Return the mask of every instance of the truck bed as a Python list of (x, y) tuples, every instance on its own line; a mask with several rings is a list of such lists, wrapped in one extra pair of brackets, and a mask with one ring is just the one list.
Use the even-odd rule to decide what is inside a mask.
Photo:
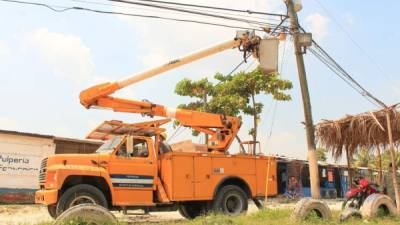
[[(188, 152), (171, 152), (166, 154), (162, 155), (161, 162), (161, 179), (167, 194), (171, 201), (202, 200), (211, 200), (218, 185), (224, 180), (230, 177), (237, 177), (246, 182), (251, 192), (252, 197), (260, 196), (264, 197), (267, 190), (269, 196), (273, 196), (277, 194), (276, 175), (276, 160), (272, 157), (245, 155), (229, 155), (208, 153)], [(267, 172), (269, 173), (268, 189), (266, 185)], [(271, 166), (269, 170), (267, 166), (268, 161)]]

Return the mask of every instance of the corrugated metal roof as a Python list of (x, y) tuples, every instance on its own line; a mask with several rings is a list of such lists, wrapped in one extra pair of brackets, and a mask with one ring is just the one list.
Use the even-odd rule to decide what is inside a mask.
[(5, 130), (0, 129), (0, 133), (7, 134), (17, 135), (24, 136), (36, 137), (43, 138), (54, 138), (54, 136), (52, 135), (47, 135), (35, 133), (23, 132), (19, 131)]
[(70, 138), (54, 136), (54, 135), (41, 134), (35, 133), (25, 132), (9, 130), (4, 130), (0, 129), (0, 133), (7, 134), (23, 136), (36, 137), (41, 138), (45, 138), (52, 139), (56, 141), (66, 141), (83, 143), (92, 144), (100, 144), (103, 142), (90, 140), (80, 139)]

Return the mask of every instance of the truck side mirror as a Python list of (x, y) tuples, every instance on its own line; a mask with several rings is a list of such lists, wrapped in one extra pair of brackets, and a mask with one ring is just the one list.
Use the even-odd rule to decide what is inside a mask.
[(126, 140), (127, 152), (128, 155), (132, 155), (133, 151), (134, 151), (133, 146), (134, 143), (133, 136), (129, 135)]

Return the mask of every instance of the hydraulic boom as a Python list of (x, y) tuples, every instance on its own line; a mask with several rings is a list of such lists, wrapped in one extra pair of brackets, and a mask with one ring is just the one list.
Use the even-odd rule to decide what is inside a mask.
[(180, 109), (171, 108), (161, 105), (155, 104), (145, 101), (138, 101), (112, 97), (113, 93), (128, 86), (158, 75), (162, 73), (206, 57), (223, 51), (228, 49), (237, 48), (245, 53), (249, 52), (257, 57), (260, 38), (254, 35), (254, 32), (245, 31), (247, 32), (238, 32), (236, 37), (233, 40), (227, 41), (174, 60), (162, 65), (140, 73), (132, 75), (122, 80), (111, 83), (104, 83), (88, 88), (80, 93), (80, 101), (83, 106), (87, 108), (94, 107), (108, 108), (117, 112), (138, 113), (150, 116), (157, 116), (169, 118), (174, 118), (180, 121), (180, 124), (210, 135), (208, 149), (211, 151), (226, 151), (239, 131), (241, 124), (239, 118), (217, 114)]

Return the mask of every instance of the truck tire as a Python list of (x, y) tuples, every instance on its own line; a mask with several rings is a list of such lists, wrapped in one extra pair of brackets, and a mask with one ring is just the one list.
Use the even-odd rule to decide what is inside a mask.
[(54, 205), (47, 205), (47, 209), (50, 216), (54, 219), (58, 218), (57, 217), (56, 210), (57, 205), (53, 204)]
[(86, 184), (80, 184), (72, 187), (66, 190), (61, 196), (57, 204), (56, 215), (58, 216), (62, 213), (69, 208), (73, 207), (73, 206), (87, 203), (100, 205), (105, 208), (108, 208), (107, 200), (103, 193), (99, 189), (94, 186)]
[(392, 200), (387, 195), (381, 194), (372, 194), (366, 198), (361, 208), (361, 213), (363, 217), (363, 218), (370, 219), (378, 216), (380, 211), (382, 210), (385, 216), (386, 215), (396, 215), (396, 208)]
[(101, 206), (92, 204), (81, 204), (72, 207), (63, 212), (55, 221), (54, 225), (77, 224), (83, 224), (104, 225), (111, 225), (118, 224), (116, 217), (109, 211), (105, 208)]
[(184, 203), (179, 205), (178, 207), (178, 211), (180, 214), (182, 216), (187, 219), (193, 219), (201, 215), (206, 214), (207, 210), (206, 209), (206, 204), (201, 202), (193, 202), (191, 203)]
[(232, 216), (236, 216), (242, 213), (247, 212), (248, 206), (248, 199), (246, 193), (239, 187), (235, 185), (229, 185), (222, 187), (217, 193), (213, 203), (213, 207), (212, 207), (214, 211), (223, 213), (224, 214)]
[(341, 212), (340, 217), (340, 222), (344, 222), (349, 219), (352, 218), (356, 218), (361, 219), (362, 217), (361, 212), (355, 208), (347, 208)]
[(303, 198), (297, 203), (294, 211), (292, 217), (297, 220), (302, 220), (307, 218), (310, 214), (310, 213), (315, 212), (318, 217), (325, 220), (330, 219), (332, 215), (330, 210), (326, 203), (320, 200), (308, 198)]

